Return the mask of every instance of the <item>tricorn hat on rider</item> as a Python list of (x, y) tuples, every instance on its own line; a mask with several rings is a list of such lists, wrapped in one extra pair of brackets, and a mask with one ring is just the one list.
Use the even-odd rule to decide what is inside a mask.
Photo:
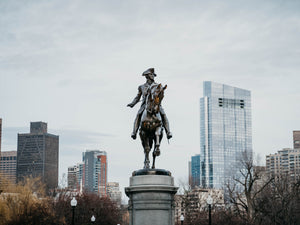
[(145, 76), (149, 74), (153, 74), (155, 77), (156, 75), (154, 72), (154, 68), (149, 68), (149, 69), (143, 72), (142, 76)]

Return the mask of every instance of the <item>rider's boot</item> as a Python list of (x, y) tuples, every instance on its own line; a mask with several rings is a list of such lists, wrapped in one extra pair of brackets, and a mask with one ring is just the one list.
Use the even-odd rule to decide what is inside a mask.
[(161, 117), (162, 115), (163, 124), (166, 131), (167, 136), (167, 140), (168, 139), (172, 138), (172, 133), (170, 132), (169, 123), (169, 122), (167, 118), (166, 114), (162, 114)]
[(134, 122), (134, 126), (133, 131), (131, 135), (131, 136), (135, 141), (137, 133), (139, 127), (140, 121), (140, 115), (138, 114)]

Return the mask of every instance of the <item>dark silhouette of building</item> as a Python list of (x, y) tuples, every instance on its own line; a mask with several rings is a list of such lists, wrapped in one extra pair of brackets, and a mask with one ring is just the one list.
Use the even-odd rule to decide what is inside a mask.
[(294, 149), (300, 149), (300, 130), (296, 131), (293, 131), (293, 139)]
[(47, 133), (47, 123), (41, 122), (31, 122), (30, 127), (30, 133), (22, 134), (18, 134), (17, 159), (17, 182), (21, 181), (26, 177), (32, 176), (33, 177), (41, 177), (42, 181), (46, 184), (47, 189), (52, 189), (58, 187), (58, 172), (59, 150), (59, 136)]

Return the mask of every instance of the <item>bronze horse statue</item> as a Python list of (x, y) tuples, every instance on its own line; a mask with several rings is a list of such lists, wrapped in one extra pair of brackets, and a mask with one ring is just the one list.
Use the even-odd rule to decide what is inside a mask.
[(160, 84), (154, 84), (149, 87), (146, 98), (146, 104), (145, 109), (141, 117), (140, 130), (139, 134), (144, 150), (145, 157), (144, 164), (144, 169), (149, 169), (150, 165), (149, 154), (152, 148), (154, 142), (154, 148), (152, 154), (153, 158), (152, 169), (156, 168), (155, 167), (155, 158), (160, 155), (160, 151), (159, 147), (163, 136), (163, 126), (162, 119), (160, 113), (161, 102), (164, 97), (164, 91), (167, 87), (167, 85), (163, 86)]

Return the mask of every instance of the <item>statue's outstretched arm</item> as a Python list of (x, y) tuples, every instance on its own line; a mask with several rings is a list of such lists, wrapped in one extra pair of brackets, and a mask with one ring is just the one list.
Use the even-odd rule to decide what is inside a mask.
[(132, 102), (127, 105), (127, 106), (132, 108), (133, 107), (138, 103), (142, 95), (142, 91), (140, 86), (138, 89), (138, 93), (136, 97), (134, 98)]

